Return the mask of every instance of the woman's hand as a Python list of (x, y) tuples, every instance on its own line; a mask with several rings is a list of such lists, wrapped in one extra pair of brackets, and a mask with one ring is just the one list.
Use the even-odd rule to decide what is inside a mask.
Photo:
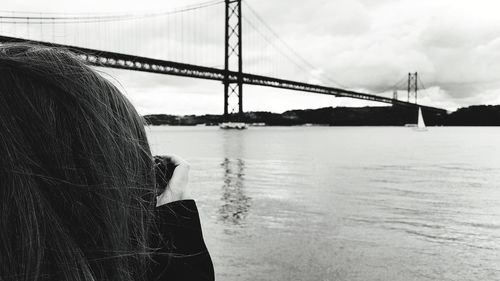
[(188, 199), (187, 193), (188, 175), (190, 167), (188, 163), (183, 159), (177, 156), (173, 155), (165, 155), (161, 157), (167, 161), (173, 164), (175, 168), (166, 188), (157, 198), (156, 208), (168, 203), (180, 200)]

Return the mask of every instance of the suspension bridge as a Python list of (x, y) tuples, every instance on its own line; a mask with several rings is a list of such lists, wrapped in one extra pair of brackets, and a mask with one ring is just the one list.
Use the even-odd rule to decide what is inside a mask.
[[(71, 14), (0, 11), (0, 43), (17, 42), (30, 42), (35, 44), (61, 47), (67, 49), (92, 65), (113, 68), (220, 81), (224, 87), (224, 116), (237, 116), (243, 113), (243, 85), (254, 85), (372, 101), (413, 108), (421, 107), (425, 111), (441, 114), (447, 112), (443, 109), (417, 103), (417, 92), (420, 88), (417, 73), (409, 74), (407, 82), (407, 100), (398, 99), (397, 91), (390, 97), (348, 89), (325, 75), (314, 75), (316, 68), (297, 52), (270, 27), (246, 1), (238, 0), (217, 0), (184, 7), (176, 10), (125, 14)], [(401, 83), (396, 83), (393, 87), (397, 90)], [(409, 101), (412, 94), (415, 101)]]

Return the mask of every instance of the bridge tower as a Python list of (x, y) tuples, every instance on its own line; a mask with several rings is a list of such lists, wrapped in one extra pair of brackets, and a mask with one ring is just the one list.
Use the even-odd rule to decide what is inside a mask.
[(407, 94), (408, 94), (407, 101), (410, 102), (410, 96), (413, 95), (415, 100), (415, 103), (417, 103), (418, 91), (418, 73), (416, 72), (414, 73), (408, 73), (408, 77)]
[[(225, 0), (225, 58), (224, 65), (225, 75), (223, 83), (224, 85), (224, 116), (227, 120), (228, 114), (238, 113), (240, 116), (243, 112), (243, 90), (242, 67), (242, 13), (241, 0)], [(237, 73), (236, 81), (233, 79), (229, 79), (230, 73), (232, 71)]]

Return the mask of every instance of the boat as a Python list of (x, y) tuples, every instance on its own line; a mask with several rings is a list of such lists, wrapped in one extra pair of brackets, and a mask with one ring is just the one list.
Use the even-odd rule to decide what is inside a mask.
[(235, 129), (240, 130), (247, 129), (248, 127), (248, 125), (246, 123), (242, 122), (222, 122), (224, 123), (220, 123), (219, 126), (222, 129)]
[(418, 113), (418, 121), (417, 126), (413, 128), (416, 131), (427, 131), (427, 130), (423, 117), (422, 112), (420, 107), (419, 106)]

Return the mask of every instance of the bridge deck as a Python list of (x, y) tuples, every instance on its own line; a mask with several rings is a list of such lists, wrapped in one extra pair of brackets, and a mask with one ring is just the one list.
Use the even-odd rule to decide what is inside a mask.
[[(103, 67), (132, 70), (155, 73), (197, 78), (222, 81), (227, 78), (232, 82), (238, 81), (238, 73), (221, 69), (149, 58), (118, 53), (52, 43), (40, 41), (30, 41), (25, 39), (13, 37), (0, 36), (0, 42), (4, 43), (11, 42), (27, 42), (35, 44), (65, 48), (74, 53), (92, 65)], [(354, 91), (333, 87), (329, 87), (270, 77), (246, 73), (242, 73), (242, 77), (243, 83), (247, 84), (293, 90), (344, 97), (373, 101), (408, 107), (420, 107), (424, 110), (440, 113), (447, 113), (444, 109), (406, 102), (390, 98)]]

